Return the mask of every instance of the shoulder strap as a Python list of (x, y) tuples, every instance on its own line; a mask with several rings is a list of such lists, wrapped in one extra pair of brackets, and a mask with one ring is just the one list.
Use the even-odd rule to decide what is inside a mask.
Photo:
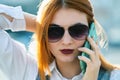
[(105, 69), (101, 67), (99, 72), (98, 79), (99, 80), (110, 80), (110, 76), (111, 72), (106, 70), (107, 69)]
[[(40, 80), (40, 77), (38, 73), (36, 80)], [(46, 79), (46, 80), (50, 80), (50, 78), (47, 74)]]
[(36, 78), (36, 80), (40, 80), (39, 73)]

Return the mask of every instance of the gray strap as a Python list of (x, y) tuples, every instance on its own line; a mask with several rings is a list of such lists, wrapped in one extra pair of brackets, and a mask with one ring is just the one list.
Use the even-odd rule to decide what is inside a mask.
[(98, 80), (110, 80), (110, 76), (111, 72), (106, 70), (105, 69), (101, 67), (100, 70), (98, 78)]
[[(40, 80), (40, 77), (38, 73), (36, 80)], [(46, 79), (46, 80), (50, 80), (50, 78), (47, 74)]]

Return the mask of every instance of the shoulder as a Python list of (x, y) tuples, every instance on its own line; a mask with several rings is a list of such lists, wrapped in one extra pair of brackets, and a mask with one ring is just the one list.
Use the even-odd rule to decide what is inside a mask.
[(101, 67), (100, 70), (98, 80), (120, 80), (120, 69), (116, 68), (110, 71), (107, 70)]
[(111, 71), (110, 80), (120, 80), (120, 69), (115, 69)]

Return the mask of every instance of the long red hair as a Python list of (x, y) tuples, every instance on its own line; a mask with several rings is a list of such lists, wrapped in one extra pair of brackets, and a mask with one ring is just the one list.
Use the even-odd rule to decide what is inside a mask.
[[(54, 59), (53, 55), (50, 53), (48, 45), (48, 29), (49, 25), (51, 22), (53, 17), (56, 12), (57, 11), (61, 8), (63, 7), (68, 8), (72, 8), (77, 10), (81, 12), (83, 12), (87, 14), (88, 22), (89, 23), (93, 22), (94, 21), (93, 16), (94, 18), (92, 6), (91, 5), (89, 1), (90, 0), (44, 0), (41, 4), (39, 8), (37, 19), (37, 32), (36, 30), (37, 38), (37, 55), (38, 63), (39, 73), (41, 80), (45, 80), (45, 73), (48, 72), (50, 76), (50, 72), (49, 65)], [(109, 66), (110, 67), (106, 69), (110, 69), (108, 70), (113, 69), (113, 66), (106, 62), (102, 56), (101, 54), (100, 56), (100, 60), (101, 60), (103, 64), (102, 64), (105, 68), (107, 63), (108, 66), (107, 67)]]

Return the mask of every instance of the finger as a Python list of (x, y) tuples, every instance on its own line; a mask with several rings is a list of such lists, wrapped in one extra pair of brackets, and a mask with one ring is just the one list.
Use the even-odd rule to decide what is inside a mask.
[(92, 38), (88, 37), (87, 39), (89, 42), (93, 50), (95, 50), (97, 45), (96, 44), (94, 40)]
[(91, 60), (94, 61), (96, 56), (94, 51), (91, 50), (85, 47), (81, 47), (83, 48), (78, 48), (78, 50), (84, 52), (89, 55)]
[(99, 51), (100, 53), (98, 45), (96, 43), (92, 38), (88, 37), (87, 39), (89, 42), (93, 50), (93, 52), (94, 50), (97, 56), (99, 55), (99, 53), (98, 55)]
[(88, 58), (84, 56), (78, 56), (78, 59), (84, 61), (88, 66), (91, 62), (92, 61)]

